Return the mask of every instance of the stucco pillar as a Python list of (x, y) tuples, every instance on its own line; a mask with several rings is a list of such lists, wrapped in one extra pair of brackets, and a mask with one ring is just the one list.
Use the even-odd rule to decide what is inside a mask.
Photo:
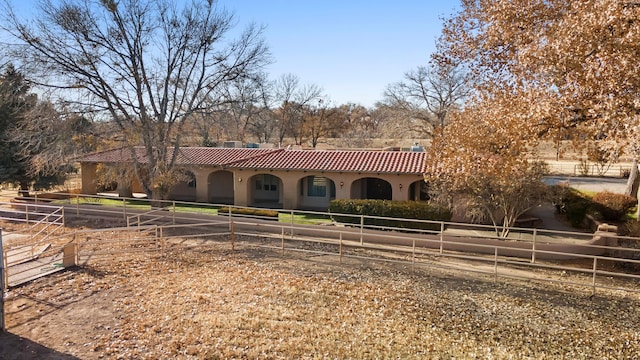
[(208, 177), (209, 173), (205, 170), (200, 169), (196, 170), (192, 170), (195, 176), (196, 182), (196, 202), (209, 202), (209, 190)]
[(393, 200), (400, 201), (405, 201), (409, 200), (409, 185), (402, 184), (402, 188), (398, 187), (401, 185), (397, 185), (394, 189), (393, 187)]
[(289, 178), (283, 176), (281, 179), (282, 183), (282, 187), (281, 194), (283, 203), (282, 204), (284, 209), (293, 209), (297, 208), (298, 204), (299, 191), (298, 190), (298, 180)]
[(89, 195), (93, 195), (97, 194), (97, 177), (96, 172), (97, 168), (97, 164), (93, 163), (81, 163), (81, 182), (82, 184), (81, 189), (81, 193)]
[(334, 180), (334, 181), (336, 192), (336, 199), (350, 199), (351, 197), (351, 189), (352, 181), (343, 179)]
[(407, 182), (403, 182), (399, 179), (394, 181), (390, 182), (392, 187), (392, 200), (399, 201), (405, 201), (409, 200), (409, 189), (411, 184)]
[(234, 205), (241, 206), (248, 206), (249, 202), (249, 183), (250, 183), (248, 174), (244, 173), (241, 171), (233, 171), (234, 189)]

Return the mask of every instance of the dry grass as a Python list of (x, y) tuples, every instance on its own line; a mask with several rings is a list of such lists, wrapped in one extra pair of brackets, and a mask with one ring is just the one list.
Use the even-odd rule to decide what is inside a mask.
[(81, 358), (264, 358), (268, 359), (313, 358), (569, 358), (630, 359), (640, 353), (640, 319), (635, 311), (640, 303), (637, 294), (618, 294), (602, 292), (592, 299), (586, 291), (520, 282), (494, 281), (417, 268), (413, 270), (383, 263), (358, 263), (351, 259), (341, 266), (335, 257), (288, 254), (284, 257), (266, 250), (247, 249), (231, 252), (226, 245), (215, 245), (206, 249), (176, 250), (166, 257), (143, 254), (126, 262), (99, 263), (37, 281), (9, 292), (7, 320), (9, 331), (61, 352), (73, 354)]

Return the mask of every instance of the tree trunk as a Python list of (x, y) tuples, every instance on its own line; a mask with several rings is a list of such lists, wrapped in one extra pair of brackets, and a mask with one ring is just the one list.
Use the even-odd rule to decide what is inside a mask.
[(26, 198), (30, 197), (29, 186), (29, 184), (27, 183), (21, 182), (19, 188), (18, 195), (21, 197), (26, 197)]
[(117, 188), (118, 195), (119, 197), (128, 198), (132, 198), (133, 196), (132, 189), (130, 184), (120, 183), (119, 181)]
[(638, 190), (640, 179), (638, 176), (638, 167), (637, 158), (634, 158), (633, 161), (628, 180), (627, 181), (625, 192), (625, 195), (637, 197)]

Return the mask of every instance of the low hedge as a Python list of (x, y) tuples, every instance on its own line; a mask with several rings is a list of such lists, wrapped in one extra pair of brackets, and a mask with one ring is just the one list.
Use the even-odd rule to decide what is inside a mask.
[(223, 207), (218, 210), (218, 214), (222, 215), (224, 214), (228, 214), (230, 208), (232, 214), (249, 215), (263, 217), (273, 217), (277, 218), (279, 216), (279, 212), (275, 210), (259, 209), (243, 208), (227, 207)]
[(571, 224), (572, 226), (581, 228), (585, 226), (585, 221), (587, 213), (592, 212), (593, 203), (589, 197), (572, 188), (564, 186), (556, 186), (554, 189), (558, 197), (555, 201), (555, 204), (557, 212), (564, 215)]
[(592, 201), (596, 204), (596, 209), (602, 216), (603, 220), (608, 221), (625, 221), (627, 215), (637, 204), (637, 200), (633, 197), (622, 194), (618, 194), (604, 191), (596, 194), (592, 197)]
[(599, 221), (616, 222), (626, 221), (627, 214), (635, 207), (638, 201), (634, 198), (629, 196), (607, 192), (600, 192), (591, 197), (571, 188), (564, 187), (560, 189), (562, 194), (556, 204), (557, 211), (565, 215), (572, 225), (579, 227), (584, 227), (586, 215), (589, 214)]
[[(333, 214), (345, 214), (412, 219), (439, 221), (450, 221), (452, 214), (450, 210), (444, 207), (425, 202), (407, 201), (373, 200), (364, 199), (358, 200), (331, 200), (329, 207), (329, 212)], [(366, 218), (364, 220), (365, 225), (431, 230), (440, 230), (440, 225), (435, 223), (417, 222), (388, 219)], [(345, 223), (360, 224), (360, 217), (332, 215), (332, 219), (338, 222)]]

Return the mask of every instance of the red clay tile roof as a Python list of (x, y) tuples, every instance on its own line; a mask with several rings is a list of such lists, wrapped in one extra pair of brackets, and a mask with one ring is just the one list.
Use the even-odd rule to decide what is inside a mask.
[(424, 166), (425, 152), (417, 152), (375, 151), (342, 151), (286, 150), (282, 152), (273, 153), (250, 159), (242, 160), (230, 165), (231, 168), (267, 169), (280, 170), (300, 170), (334, 172), (390, 173), (403, 173), (420, 174), (424, 173)]
[[(282, 151), (285, 149), (261, 149), (239, 148), (223, 148), (201, 147), (181, 147), (178, 154), (177, 163), (183, 165), (207, 165), (220, 166), (240, 160), (244, 160), (276, 151)], [(80, 158), (79, 162), (98, 163), (106, 163), (127, 162), (131, 161), (131, 153), (129, 148), (119, 148), (90, 154)], [(135, 147), (135, 151), (138, 159), (142, 164), (148, 161), (143, 147)], [(172, 149), (170, 149), (168, 156), (172, 156)]]
[[(417, 174), (424, 174), (424, 161), (427, 153), (421, 152), (347, 150), (296, 150), (274, 149), (224, 148), (196, 147), (182, 147), (180, 151), (178, 163), (184, 165), (205, 165), (241, 169), (296, 170), (335, 172), (392, 173)], [(125, 149), (116, 149), (88, 155), (79, 160), (83, 162), (113, 162), (126, 161), (130, 159), (129, 151)], [(141, 162), (145, 159), (142, 148), (135, 148)]]

